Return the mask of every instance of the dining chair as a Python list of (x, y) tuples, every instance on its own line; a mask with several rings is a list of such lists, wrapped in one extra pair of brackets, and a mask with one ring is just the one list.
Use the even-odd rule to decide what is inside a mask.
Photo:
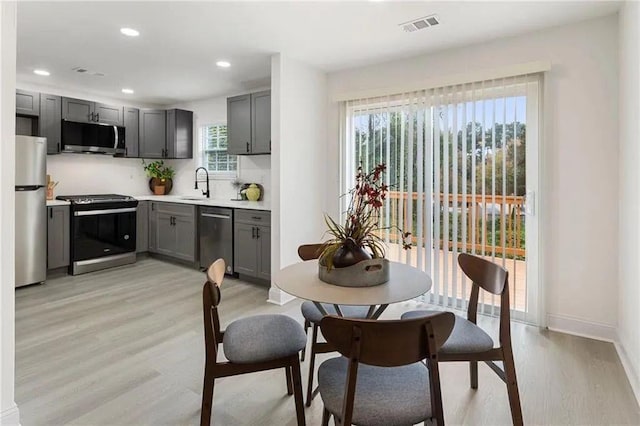
[[(300, 365), (298, 354), (306, 344), (306, 336), (300, 324), (292, 318), (284, 315), (259, 315), (243, 318), (230, 323), (224, 331), (220, 328), (218, 308), (221, 298), (220, 287), (224, 278), (225, 264), (224, 259), (218, 259), (210, 265), (207, 271), (207, 279), (203, 288), (203, 302), (206, 357), (201, 412), (201, 426), (209, 425), (211, 420), (215, 379), (249, 373), (284, 368), (288, 395), (294, 395), (298, 426), (304, 426), (305, 422)], [(220, 344), (222, 344), (226, 362), (219, 362), (217, 358)]]
[(410, 425), (418, 423), (444, 425), (444, 421), (438, 364), (438, 350), (450, 335), (455, 323), (455, 315), (449, 312), (439, 312), (432, 315), (406, 320), (360, 320), (329, 316), (322, 318), (320, 325), (323, 335), (342, 356), (324, 361), (318, 369), (319, 390), (324, 405), (322, 425), (327, 426), (330, 418), (334, 417), (335, 424), (345, 426), (353, 424), (364, 426)]
[[(462, 253), (458, 257), (458, 262), (463, 272), (473, 283), (468, 306), (467, 319), (455, 315), (455, 325), (450, 337), (441, 348), (438, 355), (441, 362), (457, 361), (470, 361), (470, 385), (472, 389), (478, 389), (478, 361), (483, 361), (506, 383), (513, 425), (523, 425), (523, 420), (511, 342), (510, 325), (510, 307), (508, 277), (508, 271), (501, 266), (477, 256)], [(494, 348), (494, 343), (491, 337), (477, 325), (477, 311), (480, 288), (494, 295), (500, 295), (499, 347)], [(402, 315), (401, 319), (409, 319), (432, 314), (437, 311), (409, 311)], [(502, 361), (504, 368), (500, 368), (494, 361)]]
[[(324, 353), (335, 352), (326, 342), (318, 342), (318, 335), (319, 325), (323, 315), (313, 302), (309, 301), (304, 301), (301, 306), (301, 311), (305, 320), (304, 325), (305, 334), (308, 334), (308, 329), (312, 326), (311, 350), (307, 388), (306, 405), (308, 408), (316, 394), (313, 390), (313, 382), (315, 370), (315, 359), (317, 354)], [(305, 261), (319, 258), (322, 250), (323, 244), (308, 244), (299, 246), (298, 250), (298, 254), (301, 260)], [(339, 305), (342, 315), (346, 317), (363, 319), (367, 318), (369, 307), (365, 306), (343, 305)], [(338, 315), (334, 305), (325, 303), (321, 304), (328, 314), (334, 315)], [(302, 352), (301, 360), (305, 361), (306, 345)]]

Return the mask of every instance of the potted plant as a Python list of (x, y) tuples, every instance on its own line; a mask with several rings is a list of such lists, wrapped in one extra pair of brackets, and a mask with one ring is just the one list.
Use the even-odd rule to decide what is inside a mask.
[(335, 268), (348, 268), (365, 260), (368, 272), (371, 265), (378, 264), (381, 268), (385, 268), (385, 262), (368, 262), (369, 260), (384, 259), (385, 253), (385, 244), (380, 231), (387, 229), (398, 229), (403, 239), (402, 243), (404, 249), (411, 249), (411, 244), (406, 241), (410, 234), (401, 230), (395, 225), (382, 227), (380, 223), (380, 212), (387, 195), (388, 187), (384, 182), (383, 177), (387, 166), (383, 163), (378, 165), (368, 172), (364, 172), (361, 166), (357, 169), (355, 186), (347, 194), (350, 198), (344, 226), (325, 214), (325, 220), (328, 227), (328, 233), (331, 237), (323, 246), (319, 261), (321, 270), (321, 279), (326, 278), (328, 272)]
[(152, 192), (157, 195), (166, 195), (172, 190), (172, 179), (175, 175), (175, 171), (172, 167), (165, 165), (163, 160), (157, 160), (147, 164), (143, 159), (142, 161), (143, 167), (148, 177), (150, 177), (149, 186)]

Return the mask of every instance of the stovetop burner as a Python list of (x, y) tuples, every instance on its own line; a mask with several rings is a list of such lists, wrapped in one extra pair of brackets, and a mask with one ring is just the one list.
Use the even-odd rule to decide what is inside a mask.
[(57, 199), (71, 202), (73, 204), (90, 204), (99, 203), (131, 201), (136, 201), (133, 197), (125, 195), (113, 194), (96, 194), (94, 195), (66, 195), (56, 196)]

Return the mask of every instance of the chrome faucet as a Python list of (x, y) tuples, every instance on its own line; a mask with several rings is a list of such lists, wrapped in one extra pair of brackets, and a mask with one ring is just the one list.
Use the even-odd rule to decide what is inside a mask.
[(210, 198), (209, 180), (209, 176), (208, 171), (205, 167), (200, 167), (195, 170), (195, 188), (193, 189), (199, 189), (198, 184), (199, 183), (198, 178), (198, 171), (201, 169), (205, 171), (206, 175), (206, 191), (202, 191), (203, 195), (204, 195), (208, 198)]

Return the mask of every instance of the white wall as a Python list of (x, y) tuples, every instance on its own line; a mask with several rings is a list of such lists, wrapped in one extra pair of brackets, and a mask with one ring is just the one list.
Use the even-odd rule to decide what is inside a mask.
[[(172, 108), (179, 108), (194, 111), (194, 158), (190, 160), (174, 160), (170, 163), (176, 167), (175, 189), (177, 193), (184, 194), (201, 195), (200, 191), (194, 190), (195, 169), (202, 165), (200, 159), (202, 150), (199, 131), (200, 127), (205, 125), (227, 123), (227, 111), (226, 96), (183, 103), (172, 106)], [(271, 155), (257, 155), (255, 156), (239, 156), (239, 171), (238, 176), (241, 181), (247, 183), (258, 183), (264, 186), (264, 200), (271, 200)], [(235, 198), (237, 194), (231, 183), (232, 179), (210, 179), (211, 198)], [(269, 87), (252, 91), (268, 90)], [(229, 96), (239, 95), (244, 93), (237, 93)]]
[[(325, 193), (327, 189), (326, 162), (327, 128), (327, 81), (325, 73), (306, 64), (279, 54), (272, 57), (272, 181), (274, 185), (272, 204), (272, 255), (271, 270), (275, 271), (298, 261), (297, 248), (301, 244), (321, 241), (325, 228), (323, 218)], [(285, 301), (281, 292), (272, 286), (269, 295), (270, 300), (277, 303)]]
[(626, 2), (620, 11), (619, 17), (620, 21), (620, 140), (619, 159), (620, 163), (619, 184), (619, 277), (620, 283), (618, 327), (618, 351), (637, 398), (640, 404), (640, 239), (640, 153), (640, 2)]
[[(618, 246), (617, 206), (618, 202), (618, 136), (617, 105), (618, 93), (617, 16), (611, 16), (524, 35), (398, 61), (333, 73), (328, 76), (330, 101), (344, 94), (374, 89), (390, 88), (433, 79), (476, 72), (486, 75), (487, 71), (535, 61), (551, 62), (552, 66), (545, 79), (545, 132), (543, 137), (541, 197), (541, 255), (544, 266), (542, 281), (546, 291), (549, 326), (613, 341), (617, 324), (618, 284), (617, 250)], [(328, 175), (332, 185), (326, 201), (332, 214), (338, 213), (339, 177), (339, 153), (338, 103), (329, 102)]]
[(0, 425), (19, 425), (19, 412), (14, 400), (15, 354), (15, 292), (14, 235), (15, 213), (14, 188), (15, 174), (15, 101), (16, 57), (16, 4), (12, 2), (1, 2), (0, 7), (0, 119), (0, 173), (0, 331)]

